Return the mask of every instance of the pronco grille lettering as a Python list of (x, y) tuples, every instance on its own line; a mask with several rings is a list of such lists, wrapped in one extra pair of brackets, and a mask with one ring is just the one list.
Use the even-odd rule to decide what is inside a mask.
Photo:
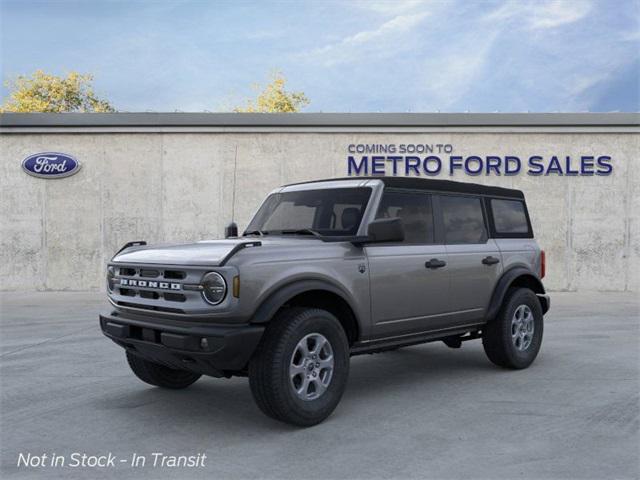
[(170, 290), (181, 290), (183, 286), (179, 283), (175, 283), (156, 281), (152, 281), (133, 279), (129, 279), (123, 278), (119, 280), (120, 286), (146, 288), (152, 288)]

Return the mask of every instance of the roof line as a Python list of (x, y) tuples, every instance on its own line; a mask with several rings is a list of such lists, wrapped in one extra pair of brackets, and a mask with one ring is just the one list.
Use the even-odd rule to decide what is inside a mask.
[(387, 176), (354, 176), (350, 177), (329, 178), (281, 185), (284, 188), (299, 185), (329, 182), (355, 180), (359, 179), (366, 180), (380, 180), (388, 187), (443, 192), (484, 195), (516, 198), (523, 199), (524, 195), (521, 190), (509, 188), (485, 185), (483, 184), (431, 178), (413, 177)]
[(0, 117), (0, 127), (14, 128), (55, 127), (230, 127), (445, 127), (534, 127), (577, 126), (636, 127), (640, 126), (640, 113), (289, 113), (285, 114), (253, 113), (2, 113)]

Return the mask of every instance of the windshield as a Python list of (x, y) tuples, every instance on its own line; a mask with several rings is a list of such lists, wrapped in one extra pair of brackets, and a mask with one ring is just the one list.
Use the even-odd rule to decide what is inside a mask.
[(351, 236), (356, 235), (365, 209), (371, 194), (371, 188), (336, 188), (276, 193), (267, 198), (245, 231), (245, 235), (254, 234), (318, 234), (324, 236)]

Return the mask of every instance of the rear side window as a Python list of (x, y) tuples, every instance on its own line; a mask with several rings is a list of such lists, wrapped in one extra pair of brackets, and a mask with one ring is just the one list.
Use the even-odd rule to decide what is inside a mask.
[(520, 201), (496, 199), (490, 201), (491, 206), (495, 230), (498, 234), (527, 234), (529, 231), (529, 225), (525, 209), (524, 203)]
[(485, 243), (488, 237), (483, 214), (481, 198), (458, 196), (442, 196), (440, 198), (445, 234), (445, 242), (449, 244), (474, 244)]
[(431, 196), (426, 194), (405, 192), (385, 191), (378, 210), (376, 218), (393, 218), (397, 217), (402, 220), (405, 236), (404, 243), (415, 244), (434, 243), (434, 223)]

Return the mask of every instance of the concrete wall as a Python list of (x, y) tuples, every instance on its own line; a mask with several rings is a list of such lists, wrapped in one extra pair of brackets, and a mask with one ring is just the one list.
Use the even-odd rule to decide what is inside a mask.
[[(268, 191), (284, 183), (346, 175), (347, 146), (352, 143), (451, 143), (460, 155), (572, 155), (612, 155), (614, 171), (611, 176), (575, 177), (531, 177), (523, 173), (513, 177), (469, 177), (459, 173), (452, 179), (521, 188), (527, 197), (536, 236), (548, 255), (547, 288), (558, 290), (585, 290), (640, 291), (640, 170), (637, 165), (640, 142), (636, 133), (525, 133), (512, 128), (512, 132), (483, 132), (393, 133), (377, 132), (331, 133), (223, 133), (13, 133), (0, 135), (0, 277), (2, 290), (94, 290), (103, 288), (105, 262), (126, 241), (144, 239), (151, 243), (220, 238), (234, 208), (239, 227), (244, 227)], [(43, 151), (58, 151), (72, 154), (83, 164), (80, 173), (64, 179), (44, 180), (26, 175), (19, 166), (26, 156)], [(234, 164), (237, 160), (235, 206), (233, 200)]]

